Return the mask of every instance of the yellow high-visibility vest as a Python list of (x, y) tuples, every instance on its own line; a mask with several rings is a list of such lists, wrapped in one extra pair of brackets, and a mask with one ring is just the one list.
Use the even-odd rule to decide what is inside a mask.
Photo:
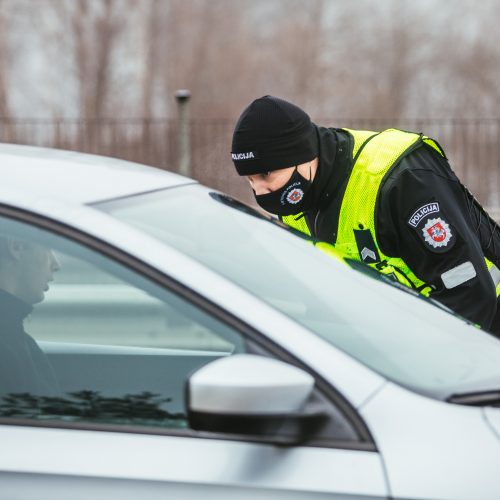
[[(378, 262), (369, 265), (381, 273), (395, 277), (400, 283), (415, 289), (427, 297), (432, 290), (432, 286), (419, 278), (401, 258), (387, 256), (381, 251), (377, 241), (375, 226), (375, 213), (377, 197), (384, 177), (400, 158), (424, 142), (444, 157), (444, 152), (434, 140), (420, 134), (394, 129), (390, 129), (380, 132), (343, 129), (351, 135), (354, 141), (353, 154), (353, 167), (341, 205), (337, 238), (335, 248), (343, 254), (354, 260), (362, 261), (355, 237), (355, 231), (360, 229), (369, 231), (380, 258)], [(310, 236), (310, 231), (301, 213), (281, 218), (284, 223)], [(500, 291), (500, 271), (491, 262), (486, 261), (499, 295)]]

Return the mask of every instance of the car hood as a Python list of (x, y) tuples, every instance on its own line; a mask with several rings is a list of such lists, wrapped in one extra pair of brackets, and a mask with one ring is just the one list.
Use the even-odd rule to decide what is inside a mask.
[(487, 422), (493, 430), (497, 437), (500, 439), (500, 408), (492, 407), (485, 407), (483, 411)]

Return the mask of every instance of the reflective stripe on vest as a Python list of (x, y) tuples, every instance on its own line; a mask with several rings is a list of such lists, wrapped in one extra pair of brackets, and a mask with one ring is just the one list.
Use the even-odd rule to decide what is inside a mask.
[(485, 259), (489, 272), (495, 287), (497, 296), (500, 296), (500, 269), (490, 261), (487, 259)]

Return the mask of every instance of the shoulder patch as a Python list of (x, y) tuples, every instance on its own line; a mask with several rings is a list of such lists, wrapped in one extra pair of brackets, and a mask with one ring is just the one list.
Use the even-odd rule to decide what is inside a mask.
[(408, 225), (415, 230), (427, 249), (436, 253), (444, 253), (451, 249), (454, 245), (457, 237), (456, 232), (449, 220), (442, 211), (439, 202), (435, 201), (421, 206), (415, 210), (407, 220)]
[(453, 234), (449, 225), (445, 220), (440, 217), (428, 219), (422, 229), (422, 233), (426, 242), (427, 243), (434, 248), (446, 247), (450, 242), (453, 236)]
[(424, 217), (429, 215), (433, 213), (439, 213), (439, 202), (432, 202), (418, 208), (410, 217), (408, 220), (408, 224), (415, 228), (417, 227), (419, 223)]

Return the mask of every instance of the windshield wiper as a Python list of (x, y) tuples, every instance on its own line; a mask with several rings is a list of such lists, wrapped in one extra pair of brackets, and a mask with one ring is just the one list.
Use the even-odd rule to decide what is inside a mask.
[(500, 389), (498, 390), (482, 391), (467, 393), (458, 394), (454, 394), (448, 397), (446, 401), (450, 403), (460, 404), (472, 406), (500, 406)]

